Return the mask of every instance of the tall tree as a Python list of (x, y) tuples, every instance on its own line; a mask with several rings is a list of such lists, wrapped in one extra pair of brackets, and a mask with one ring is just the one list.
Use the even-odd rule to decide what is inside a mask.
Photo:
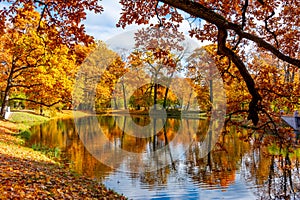
[[(86, 16), (86, 9), (97, 13), (101, 12), (102, 8), (96, 0), (88, 1), (70, 1), (66, 2), (56, 1), (24, 0), (13, 1), (9, 0), (1, 1), (0, 20), (0, 33), (2, 34), (1, 51), (1, 79), (7, 82), (0, 84), (3, 88), (1, 116), (3, 116), (7, 106), (11, 89), (16, 88), (32, 89), (36, 86), (41, 86), (39, 82), (43, 78), (38, 79), (32, 71), (42, 66), (47, 68), (41, 71), (46, 75), (45, 70), (48, 71), (47, 67), (57, 67), (56, 64), (65, 64), (66, 60), (64, 56), (70, 57), (69, 62), (66, 66), (71, 66), (74, 58), (71, 55), (76, 52), (76, 47), (80, 44), (88, 45), (94, 42), (92, 37), (86, 34), (84, 26), (81, 22)], [(59, 96), (56, 92), (60, 91), (58, 86), (67, 85), (70, 80), (68, 77), (62, 78), (61, 83), (55, 83), (51, 88), (53, 93)], [(59, 78), (57, 76), (60, 72), (62, 76), (65, 74), (67, 76), (75, 72), (73, 70), (65, 69), (67, 73), (63, 73), (59, 70), (52, 70), (48, 75), (56, 76), (56, 82)], [(31, 96), (47, 97), (37, 92), (32, 92)], [(62, 54), (62, 60), (54, 61), (60, 53)], [(77, 63), (82, 59), (78, 53), (77, 58)], [(48, 60), (52, 56), (53, 63), (46, 65), (52, 61)], [(64, 54), (67, 47), (68, 49), (68, 55)], [(44, 102), (38, 102), (42, 104), (50, 105)], [(57, 50), (62, 49), (61, 53)], [(27, 80), (26, 84), (23, 83)]]
[[(122, 14), (118, 26), (125, 27), (129, 24), (135, 23), (140, 24), (148, 24), (152, 18), (158, 18), (160, 24), (167, 27), (172, 27), (175, 32), (178, 28), (179, 24), (183, 22), (185, 15), (191, 26), (190, 35), (195, 37), (202, 41), (207, 40), (218, 43), (218, 54), (226, 56), (230, 60), (236, 65), (244, 81), (251, 96), (251, 100), (249, 104), (248, 117), (256, 125), (259, 120), (258, 114), (261, 110), (259, 105), (262, 99), (261, 95), (257, 89), (257, 86), (246, 66), (250, 59), (245, 56), (245, 49), (250, 47), (259, 51), (267, 51), (271, 53), (279, 59), (295, 66), (300, 67), (299, 50), (300, 19), (296, 17), (299, 13), (300, 2), (291, 0), (284, 1), (282, 0), (256, 0), (252, 1), (246, 0), (233, 0), (235, 1), (223, 0), (218, 1), (192, 0), (158, 0), (154, 1), (146, 0), (129, 1), (125, 0), (119, 1), (123, 5)], [(191, 16), (187, 16), (182, 11), (187, 13)]]
[(54, 28), (49, 29), (42, 34), (36, 34), (36, 26), (44, 27), (44, 23), (39, 21), (40, 17), (39, 13), (35, 11), (32, 6), (26, 5), (25, 7), (17, 10), (16, 15), (12, 24), (8, 24), (4, 34), (1, 37), (1, 50), (0, 57), (1, 63), (0, 67), (2, 86), (3, 96), (1, 110), (1, 116), (4, 116), (10, 97), (10, 92), (26, 94), (27, 98), (25, 100), (37, 103), (41, 105), (49, 106), (53, 105), (70, 97), (71, 84), (76, 70), (75, 55), (70, 54), (70, 49), (65, 45), (61, 44), (51, 48), (47, 45), (52, 42), (49, 36), (58, 29)]
[(129, 62), (133, 63), (134, 65), (145, 69), (145, 73), (151, 77), (150, 92), (150, 97), (153, 92), (153, 101), (154, 109), (156, 109), (156, 105), (158, 102), (158, 96), (159, 82), (166, 87), (164, 98), (164, 100), (162, 104), (165, 109), (169, 91), (169, 87), (173, 78), (177, 72), (181, 70), (182, 66), (182, 59), (189, 46), (184, 46), (185, 39), (183, 34), (178, 32), (174, 32), (169, 28), (163, 28), (159, 26), (155, 26), (140, 30), (136, 33), (135, 40), (136, 51), (133, 52), (129, 57)]
[[(253, 59), (249, 61), (248, 68), (251, 72), (251, 75), (257, 86), (257, 89), (262, 96), (262, 101), (260, 104), (261, 113), (258, 125), (261, 133), (273, 133), (283, 139), (289, 139), (290, 136), (286, 128), (278, 126), (280, 122), (280, 110), (290, 111), (289, 110), (297, 109), (300, 103), (299, 100), (299, 80), (296, 67), (290, 66), (289, 69), (291, 72), (295, 71), (293, 77), (291, 74), (288, 82), (285, 68), (286, 64), (277, 60), (270, 54), (266, 52), (252, 54)], [(206, 88), (205, 80), (209, 79), (212, 77), (209, 72), (212, 68), (208, 67), (209, 63), (213, 63), (219, 71), (225, 83), (224, 88), (226, 93), (227, 105), (227, 112), (229, 119), (234, 116), (239, 118), (242, 114), (242, 116), (247, 112), (249, 103), (251, 96), (247, 89), (246, 84), (242, 81), (241, 83), (242, 77), (238, 70), (237, 66), (234, 64), (226, 57), (217, 55), (217, 45), (209, 45), (196, 50), (194, 54), (192, 54), (191, 59), (188, 63), (188, 74), (192, 79), (194, 84), (201, 89)], [(206, 61), (202, 55), (203, 51), (212, 59)], [(217, 76), (212, 79), (216, 80)], [(201, 101), (205, 102), (205, 98)], [(215, 93), (219, 93), (217, 90)]]
[(114, 89), (118, 80), (127, 70), (124, 63), (119, 55), (115, 52), (108, 48), (104, 42), (100, 41), (96, 41), (94, 45), (87, 49), (86, 48), (87, 52), (83, 48), (81, 51), (85, 55), (88, 52), (90, 52), (88, 57), (84, 60), (80, 68), (77, 73), (76, 82), (74, 87), (73, 96), (73, 103), (76, 108), (85, 110), (89, 110), (105, 108), (109, 107), (113, 96)]

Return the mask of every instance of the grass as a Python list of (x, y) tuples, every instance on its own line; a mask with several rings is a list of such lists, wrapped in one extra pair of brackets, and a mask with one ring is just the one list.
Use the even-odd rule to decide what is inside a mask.
[(41, 144), (33, 144), (31, 148), (36, 151), (39, 151), (43, 154), (52, 159), (56, 161), (56, 160), (60, 160), (61, 156), (61, 151), (59, 147), (52, 148), (40, 145)]
[(62, 110), (64, 111), (57, 112), (55, 117), (53, 118), (64, 118), (62, 119), (68, 118), (83, 117), (88, 116), (91, 114), (80, 111), (66, 110)]
[(16, 123), (20, 123), (26, 126), (31, 126), (42, 123), (49, 121), (50, 118), (45, 117), (32, 113), (23, 111), (19, 111), (17, 112), (12, 112), (10, 118), (9, 116), (9, 121)]
[(27, 140), (31, 139), (30, 138), (31, 133), (30, 130), (24, 130), (20, 132), (18, 136), (22, 139)]

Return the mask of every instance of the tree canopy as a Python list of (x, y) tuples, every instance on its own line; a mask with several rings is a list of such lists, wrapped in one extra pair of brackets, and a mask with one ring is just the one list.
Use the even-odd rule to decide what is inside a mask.
[[(288, 93), (281, 92), (288, 87), (290, 91), (297, 91), (299, 81), (296, 76), (300, 67), (300, 42), (299, 38), (300, 32), (299, 26), (300, 22), (299, 15), (299, 2), (292, 0), (236, 0), (232, 1), (226, 0), (215, 1), (195, 0), (137, 0), (133, 1), (121, 0), (122, 12), (117, 26), (123, 28), (131, 24), (146, 24), (157, 27), (163, 27), (173, 33), (179, 32), (180, 25), (186, 21), (190, 24), (189, 35), (201, 41), (209, 41), (217, 45), (211, 52), (221, 64), (220, 72), (223, 76), (224, 81), (229, 84), (235, 79), (242, 83), (234, 86), (241, 95), (234, 94), (235, 98), (232, 102), (240, 101), (245, 97), (249, 101), (243, 101), (243, 110), (247, 111), (248, 118), (256, 126), (260, 119), (277, 103), (276, 98), (282, 98), (279, 110), (284, 106), (288, 106), (289, 111), (299, 106), (299, 96), (296, 92)], [(12, 25), (19, 19), (25, 19), (27, 11), (34, 10), (39, 16), (35, 23), (34, 32), (38, 38), (47, 32), (48, 41), (43, 45), (52, 51), (59, 46), (64, 45), (68, 48), (70, 53), (75, 53), (76, 64), (80, 64), (87, 54), (83, 51), (78, 51), (78, 44), (87, 46), (94, 43), (93, 38), (86, 33), (83, 21), (86, 17), (87, 10), (100, 14), (104, 9), (97, 0), (88, 1), (84, 0), (75, 1), (21, 0), (15, 1), (5, 0), (0, 11), (1, 22), (0, 29), (1, 34), (7, 34), (7, 27)], [(281, 80), (283, 85), (274, 87), (278, 82), (267, 82), (263, 79)], [(231, 114), (239, 110), (229, 110)], [(266, 65), (265, 59), (270, 60)], [(6, 85), (2, 82), (0, 86)], [(228, 106), (233, 108), (237, 106)], [(22, 7), (23, 11), (19, 12)]]
[(1, 82), (0, 86), (1, 94), (1, 116), (4, 116), (10, 100), (24, 100), (42, 106), (49, 107), (61, 102), (71, 105), (71, 94), (73, 87), (74, 78), (78, 65), (83, 61), (88, 51), (83, 48), (88, 48), (94, 43), (94, 39), (86, 33), (82, 21), (86, 16), (86, 9), (97, 13), (101, 12), (102, 8), (97, 1), (75, 1), (71, 2), (27, 0), (23, 1), (14, 1), (8, 0), (1, 2), (0, 19), (0, 31), (1, 35), (0, 72)]
[(145, 0), (130, 1), (124, 0), (119, 1), (123, 7), (120, 19), (117, 25), (124, 28), (128, 25), (133, 23), (140, 24), (149, 24), (152, 18), (157, 18), (159, 22), (160, 26), (168, 27), (175, 31), (177, 31), (180, 24), (185, 20), (189, 22), (191, 27), (189, 34), (202, 41), (207, 40), (218, 44), (217, 53), (220, 55), (226, 56), (237, 68), (251, 95), (252, 99), (249, 104), (248, 117), (256, 125), (259, 119), (258, 114), (261, 110), (260, 104), (262, 100), (262, 95), (258, 92), (258, 88), (252, 76), (248, 67), (251, 58), (245, 55), (245, 50), (250, 48), (259, 52), (264, 52), (273, 56), (275, 59), (280, 60), (300, 68), (299, 51), (299, 36), (300, 32), (299, 27), (300, 21), (298, 17), (300, 2), (291, 0), (286, 1), (278, 0), (247, 0), (241, 1), (237, 0), (233, 1), (225, 0), (217, 1), (213, 0), (209, 1), (201, 0), (161, 0), (157, 1)]
[[(4, 7), (0, 11), (0, 32), (3, 33), (8, 23), (13, 23), (18, 16), (25, 17), (25, 15), (18, 15), (18, 9), (24, 7), (25, 9), (29, 9), (33, 8), (40, 15), (39, 26), (35, 28), (38, 33), (42, 33), (48, 29), (55, 27), (59, 27), (56, 33), (52, 33), (53, 45), (62, 43), (66, 44), (70, 46), (74, 46), (74, 44), (82, 43), (87, 44), (93, 43), (93, 37), (89, 36), (85, 31), (85, 27), (82, 21), (86, 18), (86, 14), (87, 10), (92, 11), (96, 13), (100, 13), (103, 11), (103, 7), (100, 5), (98, 0), (88, 0), (90, 1), (83, 0), (73, 1), (49, 0), (2, 0)], [(41, 21), (45, 21), (45, 26), (41, 26)]]

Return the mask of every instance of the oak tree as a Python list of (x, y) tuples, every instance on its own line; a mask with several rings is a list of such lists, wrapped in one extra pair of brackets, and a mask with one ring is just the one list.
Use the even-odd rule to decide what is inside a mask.
[[(54, 46), (48, 45), (53, 42), (51, 38), (51, 34), (56, 33), (58, 28), (50, 28), (42, 34), (35, 31), (39, 25), (42, 29), (45, 25), (44, 21), (39, 22), (40, 16), (31, 5), (27, 5), (22, 8), (17, 10), (13, 23), (8, 23), (4, 33), (1, 37), (2, 42), (0, 47), (1, 51), (0, 55), (1, 63), (0, 68), (2, 85), (1, 89), (4, 93), (2, 101), (1, 115), (3, 116), (10, 100), (16, 99), (21, 100), (25, 100), (43, 106), (51, 106), (59, 102), (70, 103), (72, 86), (76, 69), (76, 56), (70, 48), (66, 45), (62, 44)], [(11, 93), (25, 94), (26, 98), (10, 98)]]
[[(69, 61), (73, 60), (72, 56), (76, 51), (76, 46), (81, 45), (88, 45), (94, 43), (93, 37), (86, 34), (84, 25), (82, 23), (86, 16), (86, 10), (92, 11), (99, 14), (103, 9), (96, 0), (88, 1), (67, 1), (20, 0), (17, 1), (6, 0), (1, 1), (0, 18), (0, 30), (2, 43), (1, 48), (3, 49), (1, 57), (1, 80), (7, 83), (1, 82), (3, 90), (3, 95), (1, 114), (3, 116), (7, 106), (11, 89), (16, 88), (33, 89), (33, 86), (41, 86), (37, 79), (42, 80), (41, 76), (35, 77), (36, 74), (31, 72), (40, 66), (46, 67), (47, 59), (50, 59), (52, 52), (59, 53), (56, 49), (69, 49), (67, 57), (71, 57)], [(53, 84), (52, 87), (57, 89), (52, 91), (57, 97), (57, 92), (60, 91), (58, 86), (67, 85), (66, 81), (70, 83), (70, 77), (65, 77), (58, 83)], [(67, 76), (74, 73), (74, 70), (64, 69), (67, 73), (62, 73), (57, 70), (57, 72)], [(78, 53), (76, 56), (76, 64), (80, 63), (83, 60)], [(42, 93), (32, 92), (32, 96), (40, 95)], [(24, 80), (27, 80), (29, 84), (24, 84)], [(58, 59), (52, 55), (52, 60)], [(42, 104), (50, 105), (44, 102), (39, 102)], [(65, 56), (64, 52), (61, 52), (63, 57)], [(64, 62), (59, 63), (64, 65)]]
[(300, 32), (299, 28), (300, 20), (298, 16), (300, 2), (291, 0), (236, 0), (232, 1), (226, 0), (213, 0), (209, 1), (203, 0), (138, 0), (134, 1), (120, 0), (123, 7), (121, 17), (117, 25), (124, 28), (128, 25), (133, 23), (140, 24), (149, 24), (153, 18), (158, 18), (159, 22), (162, 26), (169, 27), (176, 31), (183, 20), (189, 20), (191, 27), (189, 34), (202, 41), (206, 40), (216, 42), (218, 46), (217, 52), (220, 55), (226, 56), (237, 68), (251, 95), (251, 101), (249, 102), (248, 117), (255, 125), (258, 123), (261, 109), (262, 94), (258, 90), (258, 88), (247, 66), (250, 59), (245, 55), (245, 51), (248, 48), (254, 49), (258, 52), (268, 52), (275, 56), (275, 58), (300, 68), (299, 51), (299, 36)]

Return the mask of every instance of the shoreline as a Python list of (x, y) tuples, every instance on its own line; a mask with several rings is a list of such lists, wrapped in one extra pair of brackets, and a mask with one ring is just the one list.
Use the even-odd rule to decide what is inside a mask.
[[(40, 151), (36, 151), (31, 148), (24, 146), (25, 140), (19, 137), (21, 132), (28, 130), (31, 126), (57, 118), (68, 118), (73, 117), (72, 111), (64, 111), (56, 116), (50, 118), (39, 116), (33, 113), (29, 114), (24, 111), (19, 111), (19, 116), (15, 117), (14, 122), (7, 120), (0, 120), (0, 198), (26, 198), (30, 199), (43, 198), (47, 198), (54, 199), (58, 198), (69, 199), (79, 198), (92, 199), (127, 199), (126, 197), (115, 192), (107, 188), (101, 183), (93, 179), (72, 172), (63, 166), (63, 164), (48, 157)], [(76, 111), (78, 117), (86, 116), (89, 114), (78, 111)], [(25, 116), (23, 119), (21, 115)], [(39, 119), (37, 122), (33, 121)]]

